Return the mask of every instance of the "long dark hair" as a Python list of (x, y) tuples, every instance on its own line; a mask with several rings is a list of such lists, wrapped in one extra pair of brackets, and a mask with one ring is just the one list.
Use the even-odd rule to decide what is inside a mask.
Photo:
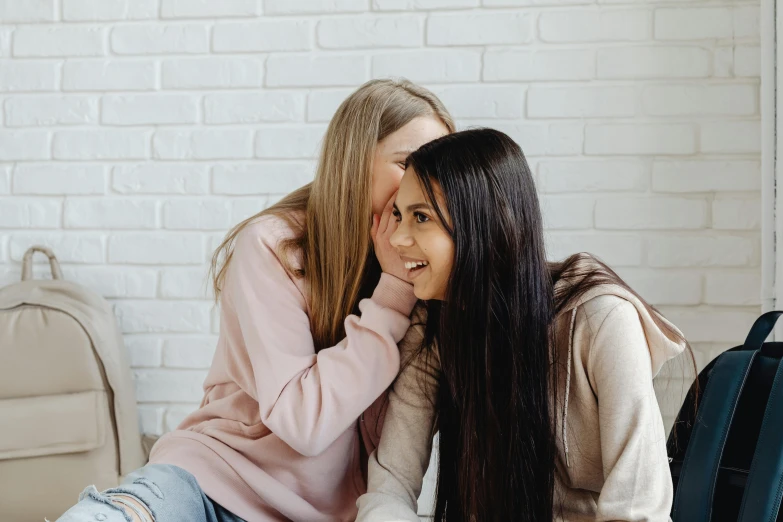
[[(493, 129), (474, 129), (448, 135), (425, 145), (409, 156), (408, 165), (416, 174), (426, 196), (455, 244), (453, 266), (444, 301), (430, 301), (423, 349), (438, 348), (441, 370), (436, 408), (439, 440), (439, 464), (435, 514), (435, 522), (552, 521), (556, 446), (553, 409), (557, 403), (556, 388), (558, 365), (553, 333), (555, 318), (591, 289), (604, 284), (620, 285), (638, 298), (659, 328), (672, 340), (687, 345), (687, 341), (609, 267), (590, 254), (578, 253), (561, 262), (546, 261), (541, 212), (532, 176), (521, 148), (508, 136)], [(437, 191), (445, 199), (449, 220), (438, 202)], [(693, 353), (687, 346), (695, 370)]]
[[(451, 134), (421, 147), (407, 159), (454, 242), (454, 262), (444, 302), (429, 302), (426, 345), (439, 347), (442, 371), (437, 402), (440, 455), (435, 520), (452, 522), (531, 521), (552, 520), (554, 483), (555, 441), (549, 394), (553, 384), (549, 339), (554, 313), (553, 287), (546, 260), (540, 210), (532, 177), (520, 147), (504, 134), (487, 128)], [(436, 202), (436, 182), (447, 203), (451, 226)]]

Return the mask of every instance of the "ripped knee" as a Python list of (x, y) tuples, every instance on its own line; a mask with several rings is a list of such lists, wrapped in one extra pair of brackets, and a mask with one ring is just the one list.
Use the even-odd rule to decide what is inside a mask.
[[(101, 493), (93, 486), (89, 486), (80, 496), (80, 500), (88, 497), (104, 504), (109, 507), (118, 511), (122, 514), (127, 522), (155, 522), (155, 518), (149, 507), (140, 499), (131, 493), (120, 488), (111, 489)], [(106, 521), (106, 516), (102, 514), (98, 514), (95, 519), (100, 521), (99, 516), (103, 516)]]

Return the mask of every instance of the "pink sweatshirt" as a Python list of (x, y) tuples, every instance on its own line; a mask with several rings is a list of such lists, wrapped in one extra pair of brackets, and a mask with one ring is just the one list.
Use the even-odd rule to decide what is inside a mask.
[[(380, 399), (399, 372), (399, 343), (410, 326), (409, 316), (416, 301), (410, 284), (384, 273), (371, 298), (360, 301), (361, 318), (352, 315), (345, 319), (346, 339), (316, 354), (310, 330), (304, 281), (286, 273), (278, 256), (278, 243), (294, 233), (282, 219), (266, 215), (238, 234), (221, 297), (220, 333), (216, 354), (204, 385), (205, 394), (199, 409), (186, 418), (178, 429), (162, 437), (152, 449), (150, 462), (173, 464), (191, 472), (209, 497), (238, 516), (252, 522), (291, 520), (312, 522), (355, 520), (357, 498), (366, 491), (364, 455), (370, 454), (377, 445), (381, 427)], [(368, 409), (361, 423), (357, 420)]]

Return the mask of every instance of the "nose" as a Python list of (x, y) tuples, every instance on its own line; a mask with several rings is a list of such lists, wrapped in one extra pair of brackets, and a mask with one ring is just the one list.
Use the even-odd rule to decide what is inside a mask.
[(398, 225), (396, 229), (390, 237), (390, 244), (399, 251), (399, 249), (413, 246), (414, 242), (412, 237), (409, 232), (409, 228), (403, 219)]

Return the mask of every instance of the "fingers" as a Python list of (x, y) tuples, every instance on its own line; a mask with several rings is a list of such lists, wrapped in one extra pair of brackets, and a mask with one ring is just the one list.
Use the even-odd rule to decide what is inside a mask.
[(386, 234), (392, 214), (395, 200), (396, 200), (397, 193), (396, 191), (391, 197), (384, 208), (379, 227), (379, 229), (382, 234)]
[(376, 237), (378, 230), (380, 221), (378, 215), (374, 214), (373, 213), (372, 221), (371, 234), (371, 238), (374, 240)]

